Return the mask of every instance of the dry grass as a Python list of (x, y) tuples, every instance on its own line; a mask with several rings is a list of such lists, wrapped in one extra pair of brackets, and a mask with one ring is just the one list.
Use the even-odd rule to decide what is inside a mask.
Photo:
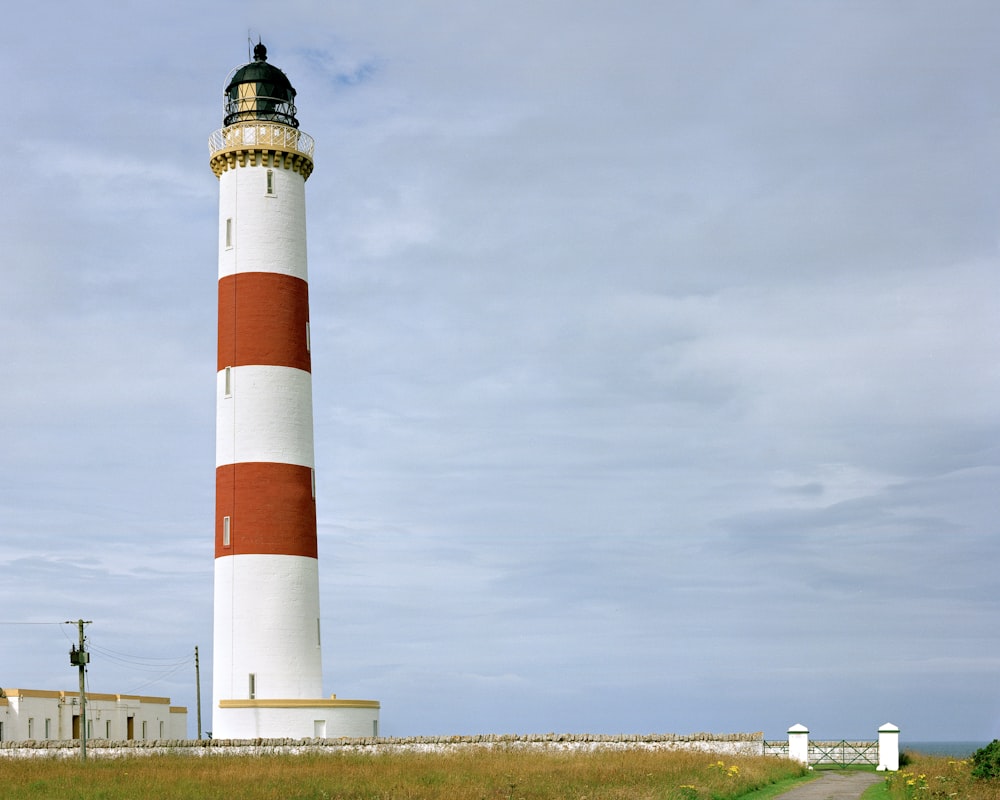
[(887, 776), (888, 796), (892, 800), (909, 800), (914, 797), (929, 800), (1000, 800), (1000, 780), (977, 780), (970, 777), (971, 761), (914, 754), (910, 763), (899, 771)]
[(512, 750), (469, 750), (451, 754), (271, 756), (258, 758), (232, 757), (153, 756), (88, 762), (41, 760), (0, 760), (0, 785), (5, 800), (43, 800), (50, 798), (81, 800), (130, 800), (143, 797), (164, 800), (323, 800), (552, 800), (567, 798), (574, 800), (726, 800), (805, 772), (798, 764), (771, 757), (725, 757), (686, 752), (606, 751), (591, 753), (547, 753)]

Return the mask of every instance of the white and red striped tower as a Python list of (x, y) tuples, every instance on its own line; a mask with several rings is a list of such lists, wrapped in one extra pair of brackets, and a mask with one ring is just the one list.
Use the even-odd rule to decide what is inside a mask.
[(233, 71), (225, 91), (224, 127), (210, 138), (211, 167), (220, 181), (213, 700), (213, 737), (232, 738), (377, 735), (378, 702), (321, 699), (322, 680), (305, 206), (305, 183), (313, 169), (313, 139), (298, 129), (294, 89), (283, 71), (267, 63), (266, 48), (258, 43), (252, 62)]

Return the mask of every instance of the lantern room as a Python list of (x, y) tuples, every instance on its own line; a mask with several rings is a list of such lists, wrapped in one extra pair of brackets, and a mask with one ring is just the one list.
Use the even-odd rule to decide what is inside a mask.
[(234, 72), (225, 90), (225, 114), (223, 124), (227, 126), (237, 123), (261, 120), (280, 123), (298, 129), (299, 123), (295, 116), (296, 110), (294, 103), (296, 92), (283, 71), (267, 62), (267, 49), (259, 42), (253, 49), (254, 60)]

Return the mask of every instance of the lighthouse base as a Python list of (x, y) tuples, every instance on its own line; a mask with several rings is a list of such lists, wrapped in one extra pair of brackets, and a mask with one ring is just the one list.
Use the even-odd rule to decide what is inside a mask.
[(378, 736), (380, 702), (372, 700), (330, 699), (287, 699), (221, 700), (213, 714), (212, 739), (227, 739), (286, 738), (295, 739), (318, 738), (365, 738)]

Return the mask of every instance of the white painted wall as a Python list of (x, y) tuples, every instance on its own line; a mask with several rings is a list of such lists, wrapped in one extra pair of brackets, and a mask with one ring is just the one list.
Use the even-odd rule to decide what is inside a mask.
[(792, 726), (788, 729), (789, 749), (789, 759), (805, 764), (809, 764), (809, 731), (803, 724), (797, 724)]
[(294, 464), (312, 468), (314, 464), (314, 448), (312, 394), (312, 378), (310, 373), (292, 367), (250, 365), (230, 368), (231, 396), (225, 395), (225, 370), (219, 370), (217, 377), (216, 466), (245, 462), (261, 462)]
[(361, 738), (377, 736), (379, 713), (379, 708), (326, 708), (318, 706), (301, 708), (237, 708), (216, 710), (215, 720), (225, 719), (225, 724), (212, 732), (213, 740), (260, 737), (301, 739), (308, 738)]
[[(299, 173), (280, 167), (240, 166), (225, 171), (220, 177), (219, 236), (219, 278), (239, 272), (273, 272), (291, 275), (307, 280), (306, 224), (304, 179)], [(266, 195), (266, 172), (272, 170), (275, 183), (275, 194)], [(226, 248), (226, 219), (234, 221), (232, 245)]]
[(219, 701), (225, 699), (249, 699), (249, 674), (255, 674), (256, 698), (321, 698), (322, 692), (321, 646), (318, 625), (320, 614), (317, 559), (299, 556), (246, 554), (215, 559), (215, 651), (213, 655), (213, 707), (217, 715)]
[[(182, 707), (171, 706), (168, 698), (98, 693), (87, 695), (88, 739), (103, 739), (126, 740), (128, 733), (128, 718), (133, 717), (133, 738), (150, 740), (187, 738), (187, 711)], [(0, 704), (0, 720), (3, 724), (3, 741), (44, 740), (67, 740), (72, 738), (73, 717), (80, 714), (79, 693), (34, 690), (7, 689), (6, 704)], [(49, 723), (46, 736), (46, 719)], [(146, 732), (143, 738), (143, 722)]]
[(883, 771), (897, 771), (899, 767), (899, 728), (891, 723), (886, 723), (878, 729), (878, 742), (879, 764), (876, 770)]

